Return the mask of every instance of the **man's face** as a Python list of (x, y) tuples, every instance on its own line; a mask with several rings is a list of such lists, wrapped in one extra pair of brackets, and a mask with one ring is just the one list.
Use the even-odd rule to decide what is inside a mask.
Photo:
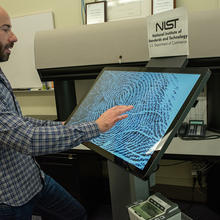
[(1, 31), (0, 36), (0, 62), (3, 62), (8, 60), (9, 58), (10, 53), (11, 53), (10, 49), (12, 48), (14, 43), (9, 41), (8, 38), (10, 34), (10, 27), (6, 26), (0, 26), (0, 33)]
[(11, 30), (11, 24), (10, 19), (8, 15), (4, 10), (0, 8), (0, 62), (3, 62), (8, 60), (11, 52), (11, 50), (14, 44), (17, 40), (16, 36), (14, 34)]

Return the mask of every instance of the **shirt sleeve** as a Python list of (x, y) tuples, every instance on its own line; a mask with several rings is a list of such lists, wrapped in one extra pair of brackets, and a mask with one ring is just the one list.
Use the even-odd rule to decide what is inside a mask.
[(58, 121), (44, 120), (36, 119), (31, 117), (23, 116), (23, 119), (24, 121), (32, 123), (34, 126), (55, 126), (60, 125), (63, 123)]
[(37, 124), (33, 125), (33, 123), (20, 117), (15, 113), (2, 111), (0, 114), (0, 147), (11, 148), (21, 153), (30, 155), (34, 156), (54, 153), (66, 150), (78, 145), (83, 142), (88, 141), (100, 135), (100, 132), (96, 123), (94, 122), (82, 123), (75, 125), (62, 125), (61, 123), (57, 125), (46, 125), (42, 126)]

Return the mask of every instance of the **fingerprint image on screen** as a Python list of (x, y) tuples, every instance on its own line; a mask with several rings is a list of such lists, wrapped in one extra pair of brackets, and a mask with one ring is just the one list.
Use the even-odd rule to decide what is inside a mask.
[(76, 123), (92, 121), (96, 120), (104, 111), (116, 105), (133, 105), (134, 107), (128, 114), (127, 118), (116, 123), (114, 127), (105, 133), (103, 133), (98, 137), (91, 140), (92, 143), (140, 169), (143, 170), (155, 149), (162, 139), (182, 106), (199, 77), (199, 74), (170, 73), (129, 71), (117, 71), (105, 70), (100, 76), (92, 88), (74, 113), (68, 123), (72, 124)]

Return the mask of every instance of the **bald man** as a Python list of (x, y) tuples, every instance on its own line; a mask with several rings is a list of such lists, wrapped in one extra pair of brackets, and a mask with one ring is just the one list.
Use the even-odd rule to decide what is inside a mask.
[[(117, 106), (110, 109), (105, 112), (95, 121), (73, 125), (68, 125), (64, 126), (61, 122), (47, 121), (39, 120), (23, 116), (21, 112), (20, 107), (14, 95), (10, 84), (0, 68), (0, 164), (0, 220), (30, 220), (34, 209), (46, 220), (71, 220), (86, 220), (86, 211), (79, 202), (75, 199), (63, 188), (50, 177), (43, 173), (43, 172), (33, 158), (35, 156), (55, 153), (73, 148), (83, 142), (87, 141), (100, 135), (100, 132), (105, 132), (111, 128), (116, 122), (127, 117), (127, 114), (122, 114), (134, 108), (131, 106)], [(13, 34), (9, 14), (0, 6), (0, 63), (8, 60), (12, 49), (18, 38)]]

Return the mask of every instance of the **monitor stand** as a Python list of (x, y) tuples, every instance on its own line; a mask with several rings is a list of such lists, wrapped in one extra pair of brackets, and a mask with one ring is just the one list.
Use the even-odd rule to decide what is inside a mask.
[(154, 181), (154, 176), (152, 175), (147, 181), (143, 181), (143, 180), (129, 173), (122, 168), (110, 161), (107, 162), (108, 167), (108, 171), (110, 188), (111, 197), (112, 219), (115, 220), (128, 220), (129, 218), (128, 210), (128, 206), (137, 201), (143, 200), (143, 201), (147, 199), (149, 195), (149, 191), (150, 187), (154, 185), (153, 183)]
[(178, 56), (174, 57), (170, 57), (156, 58), (151, 58), (147, 64), (146, 67), (159, 67), (170, 68), (168, 67), (173, 68), (184, 68), (186, 67), (188, 63), (187, 56)]
[[(128, 208), (127, 207), (136, 201), (145, 200), (150, 196), (149, 191), (151, 186), (155, 185), (155, 172), (150, 176), (146, 182), (137, 177), (129, 173), (124, 169), (110, 161), (107, 162), (109, 179), (111, 198), (112, 216), (112, 220), (129, 220)], [(153, 58), (147, 63), (146, 67), (161, 67), (182, 68), (186, 67), (187, 63), (187, 56), (178, 56), (176, 57)]]

